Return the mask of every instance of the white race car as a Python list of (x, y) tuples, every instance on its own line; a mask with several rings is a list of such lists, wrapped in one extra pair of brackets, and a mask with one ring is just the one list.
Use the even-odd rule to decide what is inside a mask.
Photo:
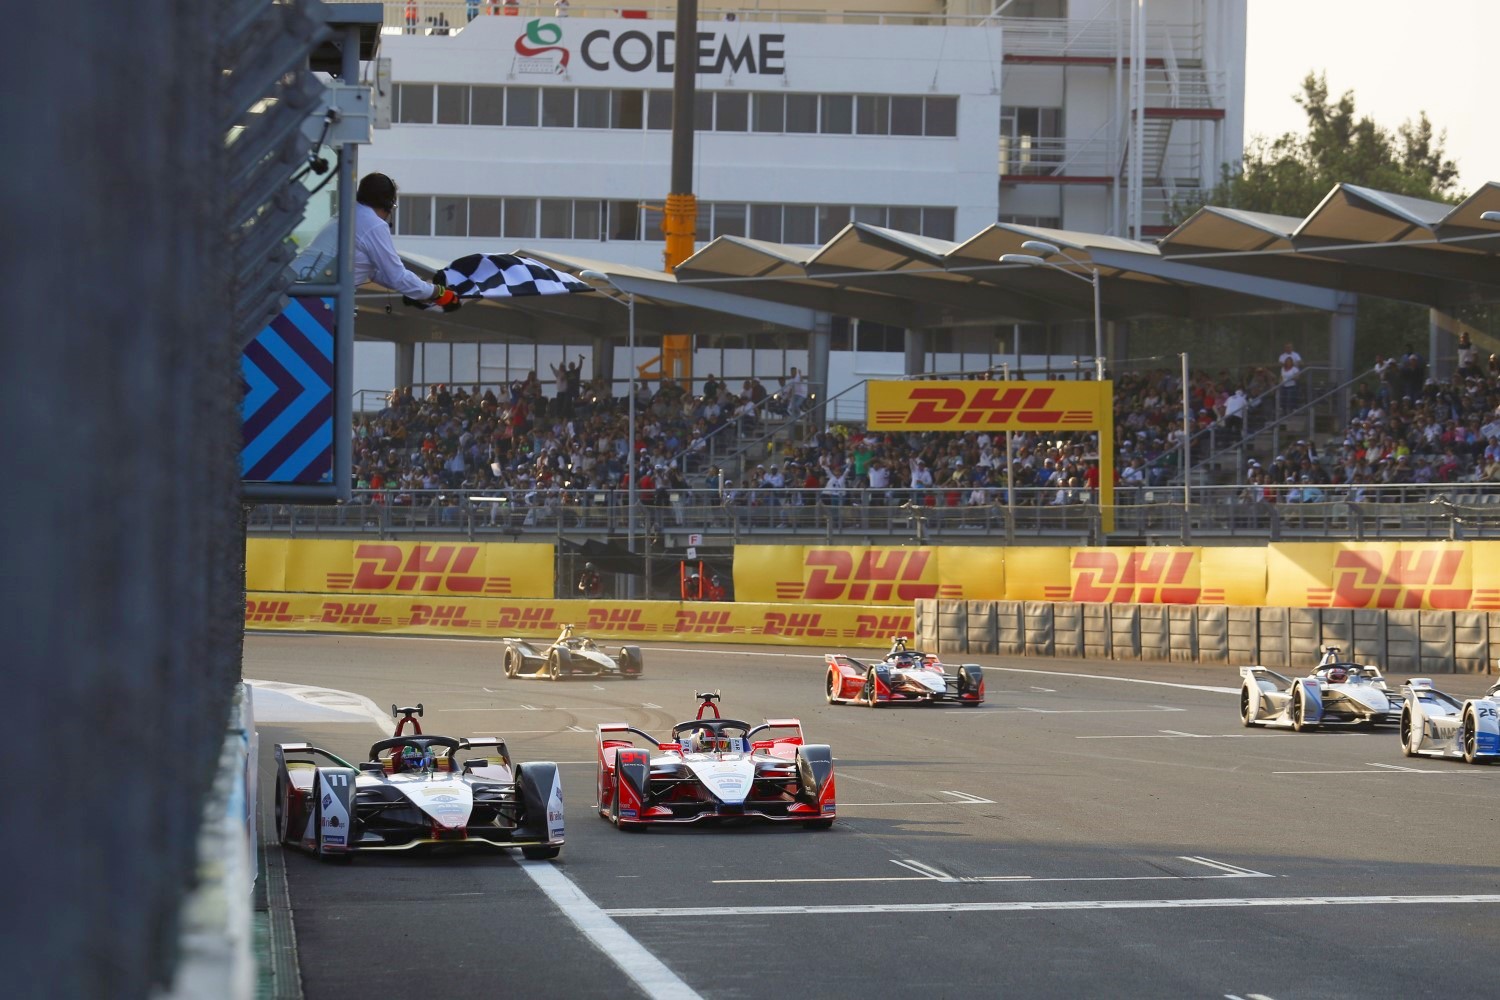
[(1500, 683), (1496, 683), (1482, 697), (1462, 700), (1437, 690), (1428, 678), (1414, 678), (1401, 688), (1405, 700), (1400, 719), (1400, 735), (1403, 754), (1409, 757), (1422, 756), (1460, 758), (1469, 763), (1480, 763), (1500, 757)]
[(1323, 725), (1372, 725), (1398, 722), (1401, 706), (1401, 695), (1390, 688), (1378, 668), (1343, 659), (1339, 646), (1325, 646), (1323, 658), (1307, 677), (1291, 678), (1263, 666), (1241, 666), (1240, 714), (1243, 725), (1291, 728), (1298, 732), (1315, 729)]
[(911, 704), (957, 704), (973, 707), (985, 701), (983, 670), (979, 664), (946, 665), (934, 654), (908, 648), (906, 637), (897, 636), (885, 658), (870, 664), (843, 653), (826, 653), (825, 696), (829, 704), (862, 704), (873, 708), (888, 705)]
[(613, 656), (601, 645), (586, 637), (575, 635), (573, 625), (564, 625), (558, 639), (550, 645), (540, 646), (518, 637), (502, 637), (504, 674), (511, 678), (545, 679), (558, 680), (574, 676), (598, 677), (613, 676), (629, 679), (638, 679), (644, 670), (640, 648), (633, 645), (621, 646)]

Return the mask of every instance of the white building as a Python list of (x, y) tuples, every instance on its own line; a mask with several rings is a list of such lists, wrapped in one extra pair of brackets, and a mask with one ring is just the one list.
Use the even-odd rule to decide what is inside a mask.
[[(778, 243), (822, 244), (852, 220), (947, 240), (963, 239), (997, 221), (1149, 238), (1163, 232), (1173, 203), (1215, 183), (1221, 167), (1242, 153), (1245, 0), (1006, 0), (941, 4), (890, 0), (848, 12), (831, 3), (770, 4), (747, 10), (701, 9), (694, 190), (699, 202), (698, 245), (725, 233)], [(551, 5), (510, 8), (486, 2), (388, 3), (381, 55), (390, 60), (390, 124), (361, 155), (360, 169), (385, 171), (401, 184), (396, 241), (401, 250), (443, 260), (480, 249), (518, 248), (652, 267), (662, 266), (661, 207), (669, 186), (674, 5), (603, 11), (578, 2), (560, 19)], [(951, 364), (1022, 359), (1046, 343), (1053, 356), (1074, 350), (1066, 332), (1034, 335), (1010, 328), (962, 331), (934, 348)], [(858, 329), (836, 325), (830, 384), (855, 374), (848, 350), (897, 352), (882, 370), (900, 370), (899, 331)], [(498, 362), (477, 359), (480, 371), (431, 370), (432, 356), (418, 360), (417, 381), (493, 379)], [(733, 361), (701, 337), (697, 370), (737, 376)], [(545, 367), (546, 351), (520, 367)], [(1076, 352), (1092, 353), (1080, 329)]]

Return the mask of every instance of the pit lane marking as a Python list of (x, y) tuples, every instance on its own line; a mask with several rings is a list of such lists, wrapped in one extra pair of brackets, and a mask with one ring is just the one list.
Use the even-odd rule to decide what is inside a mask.
[(1328, 770), (1273, 771), (1272, 774), (1281, 775), (1361, 774), (1380, 774), (1389, 773), (1435, 775), (1468, 774), (1480, 774), (1478, 769), (1463, 770), (1424, 768), (1415, 768), (1376, 762), (1367, 762), (1365, 769)]
[(701, 1000), (700, 996), (659, 959), (629, 934), (550, 862), (519, 860), (520, 868), (570, 921), (607, 957), (612, 961), (652, 1000)]
[(1412, 895), (1248, 897), (1158, 899), (1129, 900), (1015, 901), (919, 903), (620, 908), (602, 911), (615, 918), (660, 917), (669, 918), (792, 915), (845, 915), (931, 913), (1075, 911), (1217, 908), (1260, 908), (1383, 905), (1449, 905), (1500, 904), (1500, 894), (1474, 894), (1470, 895)]
[(1097, 740), (1104, 739), (1162, 739), (1207, 738), (1211, 739), (1224, 738), (1236, 739), (1243, 738), (1276, 738), (1273, 734), (1265, 733), (1258, 733), (1246, 734), (1241, 733), (1225, 734), (1200, 734), (1169, 730), (1160, 730), (1155, 734), (1117, 735), (1095, 735), (1075, 736), (1075, 739)]
[(1178, 856), (1177, 860), (1205, 866), (1213, 870), (1215, 874), (1193, 875), (1106, 876), (1042, 876), (1020, 875), (956, 876), (915, 859), (890, 859), (893, 865), (918, 873), (914, 876), (873, 876), (744, 879), (728, 879), (712, 880), (710, 884), (785, 884), (917, 881), (932, 881), (947, 884), (960, 884), (1027, 882), (1178, 881), (1201, 881), (1225, 879), (1274, 878), (1278, 876), (1198, 856)]

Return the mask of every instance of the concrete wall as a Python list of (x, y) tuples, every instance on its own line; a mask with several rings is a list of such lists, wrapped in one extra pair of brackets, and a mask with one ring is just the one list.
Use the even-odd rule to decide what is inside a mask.
[(9, 997), (143, 998), (169, 983), (176, 963), (180, 904), (193, 879), (202, 802), (215, 774), (239, 665), (244, 554), (239, 502), (239, 368), (228, 316), (223, 109), (216, 106), (221, 63), (215, 41), (245, 5), (197, 0), (140, 0), (131, 4), (91, 5), (64, 24), (8, 32), (0, 47), (0, 89), (34, 97), (0, 107), (0, 133), (9, 137), (0, 165), (1, 266), (10, 287), (3, 335), (7, 384), (0, 401), (8, 482), (0, 525), (0, 659), (6, 674), (7, 740), (29, 758), (11, 771), (0, 830), (9, 904), (0, 953)]
[(1052, 658), (1186, 662), (1234, 666), (1256, 663), (1279, 669), (1307, 669), (1316, 664), (1324, 645), (1337, 645), (1388, 670), (1405, 673), (1494, 673), (1500, 649), (1500, 612), (1225, 607), (1221, 606), (1097, 604), (971, 601), (917, 601), (915, 608), (918, 643), (942, 653), (994, 654)]

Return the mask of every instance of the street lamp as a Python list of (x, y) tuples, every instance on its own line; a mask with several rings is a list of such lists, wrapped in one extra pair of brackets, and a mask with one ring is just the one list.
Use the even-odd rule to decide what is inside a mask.
[[(637, 505), (637, 458), (636, 443), (635, 342), (636, 338), (635, 301), (634, 293), (621, 288), (608, 275), (593, 269), (579, 271), (579, 277), (590, 282), (606, 284), (624, 297), (628, 319), (627, 341), (630, 375), (627, 388), (628, 399), (627, 452), (627, 549), (633, 556), (636, 533)], [(634, 574), (631, 574), (629, 585), (634, 596)], [(616, 296), (610, 295), (611, 299), (619, 300)]]
[[(1026, 240), (1021, 246), (1032, 254), (1005, 254), (1000, 259), (1000, 263), (1049, 267), (1069, 276), (1091, 284), (1093, 293), (1093, 309), (1096, 373), (1101, 382), (1104, 378), (1105, 361), (1104, 357), (1100, 291), (1100, 274), (1098, 268), (1089, 263), (1077, 259), (1055, 244), (1037, 240)], [(1062, 256), (1073, 266), (1088, 272), (1090, 276), (1086, 277), (1050, 259), (1056, 256)]]

